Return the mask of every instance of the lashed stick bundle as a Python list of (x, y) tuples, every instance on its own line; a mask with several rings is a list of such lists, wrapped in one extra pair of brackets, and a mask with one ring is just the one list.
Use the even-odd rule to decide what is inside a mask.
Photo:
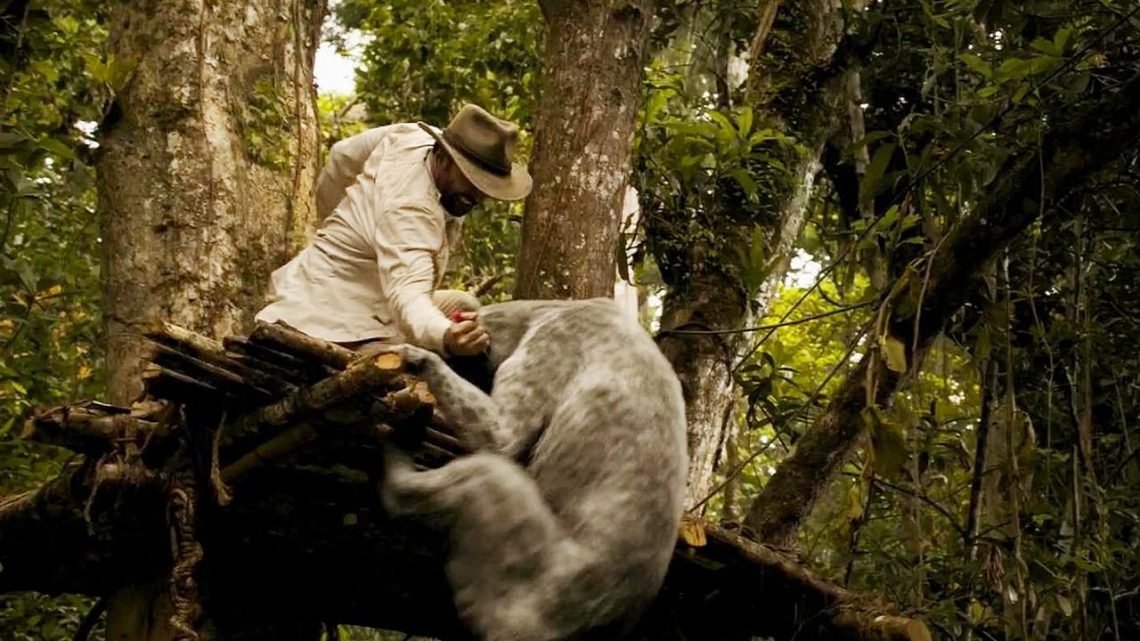
[[(402, 363), (394, 352), (363, 358), (350, 350), (276, 325), (260, 324), (248, 338), (232, 337), (220, 342), (168, 323), (157, 323), (146, 333), (149, 343), (143, 379), (146, 399), (129, 408), (90, 402), (43, 410), (25, 423), (24, 438), (55, 444), (87, 454), (108, 453), (116, 443), (168, 435), (168, 423), (157, 419), (177, 404), (224, 410), (226, 414), (219, 443), (229, 461), (222, 475), (228, 481), (259, 464), (279, 459), (313, 439), (324, 429), (367, 431), (380, 440), (391, 435), (394, 427), (429, 424), (434, 400), (424, 384), (402, 374)], [(439, 463), (464, 451), (455, 438), (436, 428), (418, 428), (425, 453)]]

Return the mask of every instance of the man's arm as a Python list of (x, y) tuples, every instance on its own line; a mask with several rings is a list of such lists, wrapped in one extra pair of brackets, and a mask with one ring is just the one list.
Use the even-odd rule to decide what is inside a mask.
[(361, 172), (366, 161), (384, 135), (384, 127), (377, 127), (342, 140), (332, 146), (326, 163), (319, 178), (316, 190), (318, 219), (323, 220), (336, 208), (344, 197), (347, 188), (355, 182), (357, 175)]
[(431, 297), (435, 279), (435, 257), (444, 244), (444, 222), (441, 217), (414, 203), (396, 203), (382, 216), (378, 217), (373, 241), (376, 249), (381, 293), (388, 302), (399, 323), (412, 342), (441, 354), (445, 353), (444, 336), (452, 322), (433, 304)]

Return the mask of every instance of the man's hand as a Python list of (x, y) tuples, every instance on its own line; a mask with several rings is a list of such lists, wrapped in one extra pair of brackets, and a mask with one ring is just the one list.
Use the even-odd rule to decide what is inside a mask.
[(486, 350), (489, 344), (489, 335), (477, 322), (478, 312), (455, 312), (450, 315), (452, 323), (444, 333), (444, 345), (447, 352), (452, 355), (459, 356), (467, 356), (476, 355)]

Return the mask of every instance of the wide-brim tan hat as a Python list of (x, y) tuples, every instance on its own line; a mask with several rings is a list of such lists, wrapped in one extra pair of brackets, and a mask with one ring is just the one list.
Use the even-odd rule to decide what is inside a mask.
[(462, 172), (479, 191), (496, 200), (511, 201), (523, 199), (531, 192), (532, 180), (524, 164), (512, 162), (518, 136), (518, 126), (495, 117), (480, 107), (470, 104), (463, 107), (453, 118), (447, 127), (440, 132), (423, 122), (416, 123), (436, 139), (447, 151)]

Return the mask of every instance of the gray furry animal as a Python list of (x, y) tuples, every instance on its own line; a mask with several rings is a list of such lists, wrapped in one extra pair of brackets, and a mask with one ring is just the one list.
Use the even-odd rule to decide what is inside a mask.
[(423, 376), (437, 400), (437, 408), (472, 453), (434, 470), (417, 472), (404, 454), (389, 448), (381, 491), (385, 506), (392, 514), (433, 516), (450, 530), (451, 549), (446, 569), (462, 621), (483, 641), (542, 641), (621, 638), (635, 622), (662, 584), (677, 535), (687, 466), (685, 415), (680, 385), (670, 366), (646, 332), (607, 298), (582, 301), (517, 301), (483, 307), (479, 315), (491, 338), (490, 359), (496, 375), (490, 397), (454, 373), (431, 351), (400, 345), (407, 371)]

